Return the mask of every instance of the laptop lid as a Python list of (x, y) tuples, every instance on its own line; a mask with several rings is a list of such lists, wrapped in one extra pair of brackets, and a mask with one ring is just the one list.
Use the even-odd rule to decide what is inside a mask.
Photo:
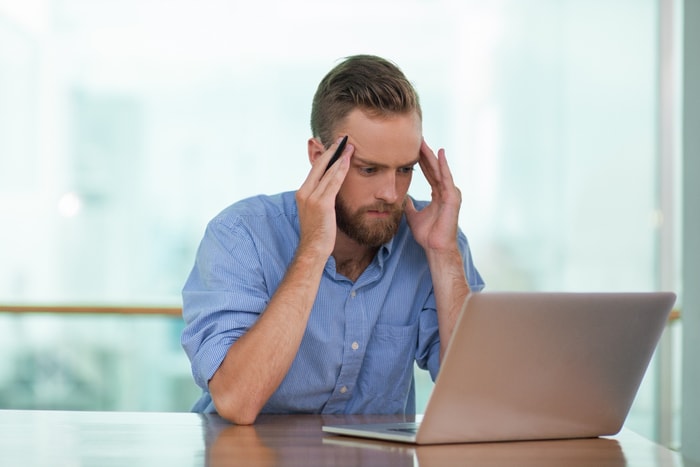
[(640, 293), (532, 293), (483, 292), (471, 294), (465, 303), (454, 330), (419, 428), (413, 433), (410, 425), (372, 427), (363, 426), (323, 427), (328, 432), (423, 444), (592, 437), (616, 434), (622, 427), (675, 301), (675, 294), (667, 292)]

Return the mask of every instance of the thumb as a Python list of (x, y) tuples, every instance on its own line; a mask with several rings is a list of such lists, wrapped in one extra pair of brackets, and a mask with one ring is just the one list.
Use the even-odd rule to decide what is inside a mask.
[(406, 201), (404, 211), (406, 215), (407, 220), (409, 224), (413, 221), (412, 220), (418, 211), (417, 210), (415, 206), (411, 197), (410, 196), (406, 196)]

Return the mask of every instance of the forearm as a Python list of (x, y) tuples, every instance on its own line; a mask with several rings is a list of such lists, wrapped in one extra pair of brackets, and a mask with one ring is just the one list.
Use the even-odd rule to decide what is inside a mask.
[(461, 254), (456, 245), (454, 249), (426, 252), (431, 273), (438, 318), (438, 327), (440, 338), (440, 359), (443, 357), (463, 304), (470, 292), (470, 288), (465, 273)]
[(315, 255), (299, 254), (294, 260), (277, 290), (273, 295), (267, 307), (255, 324), (231, 346), (221, 365), (210, 381), (209, 389), (219, 414), (235, 423), (244, 424), (253, 423), (257, 415), (286, 375), (297, 353), (318, 289), (326, 259)]

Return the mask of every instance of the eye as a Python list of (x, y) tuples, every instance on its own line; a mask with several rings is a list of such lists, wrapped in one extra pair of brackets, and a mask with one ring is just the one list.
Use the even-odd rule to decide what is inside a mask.
[(414, 170), (414, 166), (410, 166), (406, 167), (403, 167), (398, 169), (398, 172), (403, 175), (411, 175)]
[(359, 170), (361, 174), (366, 175), (371, 175), (377, 172), (377, 168), (375, 167), (359, 167)]

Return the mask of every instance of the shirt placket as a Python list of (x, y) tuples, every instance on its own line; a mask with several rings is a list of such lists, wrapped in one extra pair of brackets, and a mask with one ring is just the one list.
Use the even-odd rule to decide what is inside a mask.
[(337, 413), (344, 411), (346, 405), (356, 391), (357, 382), (361, 369), (372, 328), (380, 311), (376, 306), (372, 306), (368, 309), (367, 304), (373, 300), (365, 300), (365, 294), (371, 294), (373, 287), (381, 278), (383, 263), (379, 257), (375, 259), (352, 287), (349, 292), (345, 304), (345, 327), (343, 356), (341, 369), (332, 395), (326, 407)]
[(326, 406), (326, 411), (331, 412), (342, 411), (354, 392), (364, 357), (368, 332), (363, 301), (357, 287), (353, 287), (349, 292), (344, 309), (345, 317), (345, 329), (341, 370), (338, 376), (334, 390)]

